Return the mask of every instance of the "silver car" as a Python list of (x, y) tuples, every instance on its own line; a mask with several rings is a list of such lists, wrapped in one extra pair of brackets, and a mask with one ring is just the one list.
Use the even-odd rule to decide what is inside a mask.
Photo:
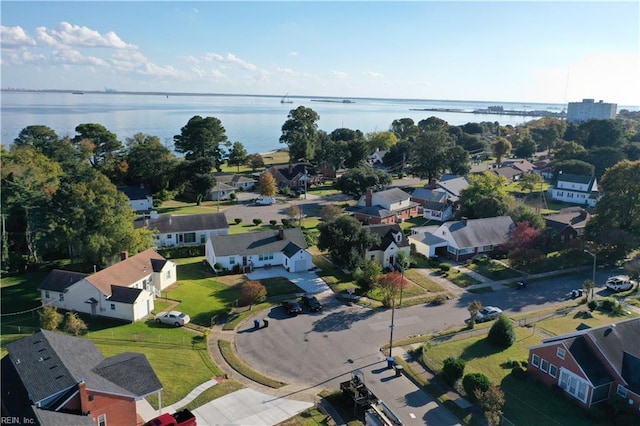
[(190, 322), (190, 318), (187, 314), (177, 311), (172, 311), (168, 312), (164, 312), (156, 315), (155, 320), (157, 323), (161, 323), (169, 325), (173, 325), (177, 327), (185, 325)]
[(476, 322), (483, 322), (492, 320), (498, 317), (502, 313), (502, 309), (492, 306), (486, 306), (479, 311), (476, 317)]

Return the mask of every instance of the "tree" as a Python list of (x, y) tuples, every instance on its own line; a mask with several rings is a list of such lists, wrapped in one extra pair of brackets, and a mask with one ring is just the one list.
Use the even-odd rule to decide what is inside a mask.
[(573, 141), (562, 141), (558, 143), (558, 144), (556, 149), (554, 153), (554, 157), (555, 161), (579, 160), (584, 161), (588, 153), (588, 151), (581, 145)]
[(516, 200), (507, 192), (505, 184), (506, 182), (505, 178), (485, 171), (485, 173), (471, 176), (471, 184), (466, 188), (461, 191), (460, 200), (460, 208), (459, 213), (460, 217), (475, 218), (480, 218), (500, 216), (505, 215), (512, 210)]
[(594, 176), (602, 176), (607, 169), (626, 159), (626, 155), (623, 149), (618, 147), (611, 147), (608, 146), (604, 147), (596, 147), (592, 149), (587, 156), (586, 161), (594, 166)]
[(606, 146), (611, 147), (617, 147), (623, 143), (623, 130), (620, 123), (613, 119), (599, 120), (598, 118), (581, 123), (579, 126), (579, 131), (582, 136), (581, 139), (582, 144), (585, 148), (602, 147)]
[(365, 259), (360, 267), (357, 268), (354, 272), (354, 277), (363, 290), (368, 290), (372, 288), (382, 273), (383, 269), (380, 263), (374, 259)]
[(268, 171), (264, 171), (260, 176), (258, 186), (260, 195), (272, 197), (276, 194), (277, 190), (277, 186), (276, 181), (273, 175)]
[(533, 208), (523, 203), (518, 203), (515, 207), (511, 209), (509, 213), (514, 223), (528, 222), (531, 226), (537, 229), (545, 229), (545, 221), (542, 215)]
[(509, 154), (512, 148), (511, 143), (505, 138), (497, 138), (491, 145), (493, 152), (496, 157), (496, 161), (499, 165), (501, 163), (503, 158)]
[(230, 151), (228, 157), (227, 163), (231, 166), (237, 166), (237, 170), (239, 173), (239, 167), (247, 162), (248, 157), (247, 152), (244, 146), (241, 142), (234, 142)]
[(76, 159), (77, 153), (69, 139), (60, 139), (54, 130), (44, 125), (31, 125), (22, 129), (19, 135), (14, 141), (15, 147), (31, 146), (52, 160), (60, 162), (65, 162)]
[(449, 124), (444, 120), (434, 116), (429, 117), (429, 118), (422, 120), (418, 122), (418, 128), (420, 132), (426, 132), (433, 131), (440, 132), (440, 131), (444, 132), (448, 132)]
[(516, 223), (516, 227), (511, 230), (507, 244), (508, 249), (526, 248), (529, 249), (538, 248), (542, 246), (544, 242), (544, 234), (541, 229), (537, 229), (529, 224), (527, 221)]
[(124, 180), (131, 185), (136, 185), (143, 184), (149, 187), (152, 193), (156, 193), (161, 190), (165, 190), (169, 189), (174, 175), (177, 162), (175, 157), (172, 152), (163, 145), (158, 137), (149, 135), (142, 133), (138, 133), (131, 137), (126, 139), (127, 151), (125, 156), (128, 166), (127, 173)]
[(461, 176), (465, 176), (470, 172), (471, 168), (469, 152), (461, 146), (457, 145), (450, 148), (447, 153), (447, 167), (450, 173)]
[(413, 175), (426, 180), (438, 179), (447, 169), (449, 156), (447, 151), (453, 146), (449, 135), (442, 131), (427, 131), (419, 134), (416, 138), (410, 158), (411, 166), (410, 170)]
[(624, 263), (623, 267), (629, 276), (631, 280), (636, 281), (634, 282), (640, 283), (640, 253), (636, 253), (636, 255), (631, 259)]
[(296, 219), (298, 221), (298, 225), (300, 228), (301, 224), (302, 212), (301, 207), (295, 204), (292, 204), (287, 208), (286, 213), (291, 223), (295, 223)]
[(337, 189), (346, 194), (352, 194), (356, 196), (359, 196), (365, 193), (367, 189), (371, 189), (375, 190), (380, 189), (391, 183), (391, 178), (386, 172), (379, 170), (374, 170), (370, 167), (366, 166), (362, 166), (348, 170), (336, 180), (334, 185)]
[(63, 315), (58, 312), (56, 307), (51, 305), (43, 305), (41, 309), (38, 312), (40, 323), (41, 328), (52, 331), (57, 329), (63, 320)]
[(549, 155), (560, 135), (557, 128), (553, 127), (541, 126), (539, 127), (532, 127), (530, 130), (531, 136), (537, 145), (539, 150), (547, 150)]
[(248, 304), (251, 310), (253, 304), (257, 304), (262, 302), (266, 300), (267, 291), (264, 285), (258, 281), (252, 280), (248, 280), (242, 285), (241, 290), (241, 303), (244, 305)]
[(399, 140), (407, 140), (417, 135), (419, 131), (418, 127), (415, 124), (414, 120), (410, 118), (401, 118), (393, 121), (389, 130), (397, 136)]
[(453, 386), (459, 380), (463, 377), (466, 364), (463, 358), (451, 357), (447, 357), (443, 362), (442, 375), (446, 382)]
[(282, 125), (282, 134), (280, 138), (280, 143), (286, 144), (289, 149), (289, 161), (293, 162), (301, 159), (312, 160), (317, 142), (318, 138), (318, 129), (317, 122), (320, 118), (318, 114), (310, 108), (300, 106), (294, 110), (291, 110), (288, 115), (288, 120)]
[(483, 408), (485, 417), (489, 426), (497, 426), (502, 424), (502, 408), (506, 402), (504, 393), (500, 388), (492, 384), (487, 390), (476, 389), (474, 393), (475, 397)]
[(541, 189), (544, 182), (544, 180), (541, 175), (534, 173), (526, 173), (522, 175), (522, 176), (519, 182), (520, 186), (523, 190), (529, 191), (529, 195), (535, 188)]
[(366, 249), (380, 243), (379, 237), (370, 233), (368, 229), (362, 226), (358, 220), (351, 216), (341, 216), (330, 222), (323, 222), (318, 227), (320, 232), (317, 245), (320, 250), (329, 251), (330, 259), (339, 267), (354, 270), (363, 262)]
[(262, 156), (257, 153), (252, 154), (248, 155), (247, 160), (247, 165), (251, 168), (253, 172), (255, 172), (257, 168), (261, 168), (265, 166), (264, 160)]
[(519, 158), (531, 158), (535, 154), (537, 147), (536, 143), (531, 137), (528, 133), (523, 137), (514, 142), (511, 143), (514, 148), (514, 154)]
[(477, 300), (470, 302), (467, 308), (470, 314), (469, 323), (470, 328), (473, 328), (475, 324), (476, 318), (479, 312), (482, 310), (483, 306), (481, 302)]
[(398, 142), (398, 137), (395, 133), (388, 131), (378, 132), (370, 133), (366, 135), (367, 143), (369, 150), (371, 153), (377, 150), (384, 151), (388, 150)]
[(85, 334), (87, 330), (87, 326), (83, 320), (79, 318), (77, 314), (72, 312), (68, 312), (65, 314), (65, 318), (63, 327), (64, 331), (75, 336)]
[(588, 302), (589, 298), (593, 299), (593, 292), (595, 287), (595, 283), (591, 280), (585, 280), (583, 284), (583, 288), (584, 288), (587, 300)]
[(375, 284), (376, 290), (381, 294), (383, 307), (391, 307), (395, 305), (396, 296), (400, 290), (406, 288), (407, 282), (399, 271), (393, 271), (380, 276)]
[(468, 398), (475, 402), (476, 396), (476, 390), (484, 391), (488, 390), (491, 384), (487, 376), (481, 373), (469, 373), (464, 376), (462, 381), (463, 387)]
[(91, 164), (95, 167), (102, 170), (108, 167), (110, 162), (118, 161), (118, 156), (123, 148), (123, 144), (117, 139), (117, 135), (111, 132), (102, 125), (93, 123), (85, 123), (77, 126), (75, 130), (78, 134), (73, 139), (74, 144), (79, 144), (83, 141), (90, 141), (94, 148), (90, 160)]
[(206, 158), (211, 160), (214, 168), (219, 171), (223, 162), (224, 150), (228, 142), (225, 129), (219, 119), (215, 117), (202, 117), (197, 115), (190, 118), (186, 125), (181, 128), (181, 133), (174, 136), (174, 148), (176, 152), (183, 153), (187, 161), (191, 161)]
[(515, 343), (516, 339), (515, 331), (512, 323), (505, 314), (500, 314), (488, 333), (487, 340), (497, 346), (504, 348), (509, 347)]
[(337, 205), (333, 204), (325, 204), (322, 209), (320, 216), (322, 221), (328, 222), (342, 215), (343, 211), (343, 208)]

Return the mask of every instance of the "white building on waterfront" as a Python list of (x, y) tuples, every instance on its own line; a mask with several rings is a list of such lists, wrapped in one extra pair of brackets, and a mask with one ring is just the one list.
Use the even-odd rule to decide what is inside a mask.
[(615, 119), (617, 112), (617, 104), (605, 103), (601, 100), (596, 103), (593, 99), (583, 99), (582, 102), (569, 102), (566, 118), (567, 122), (581, 122), (593, 119)]

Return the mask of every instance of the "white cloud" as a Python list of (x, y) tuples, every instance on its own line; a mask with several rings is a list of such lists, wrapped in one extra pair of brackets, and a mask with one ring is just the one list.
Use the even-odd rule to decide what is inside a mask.
[(12, 27), (0, 26), (0, 39), (2, 47), (7, 49), (27, 47), (35, 46), (36, 44), (35, 40), (28, 35), (27, 34), (22, 27), (18, 26)]
[(364, 74), (374, 78), (380, 78), (384, 77), (384, 75), (380, 73), (371, 71), (368, 71), (364, 73)]
[(288, 55), (289, 56), (293, 56), (295, 57), (299, 55), (298, 52), (292, 51), (293, 52), (289, 52)]
[(348, 73), (340, 71), (331, 71), (330, 74), (330, 76), (338, 79), (347, 79), (348, 77)]
[(36, 28), (36, 33), (40, 41), (46, 44), (56, 47), (93, 47), (123, 49), (136, 49), (136, 46), (124, 42), (116, 33), (112, 31), (102, 34), (85, 26), (72, 25), (66, 22), (61, 22), (56, 29), (49, 29), (43, 26)]

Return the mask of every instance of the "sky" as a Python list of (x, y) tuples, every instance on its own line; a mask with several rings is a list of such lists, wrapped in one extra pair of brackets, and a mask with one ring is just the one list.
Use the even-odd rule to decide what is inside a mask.
[(0, 2), (1, 20), (1, 88), (134, 91), (316, 96), (564, 103), (590, 98), (623, 105), (640, 105), (640, 2), (548, 1), (444, 1), (352, 1), (256, 1), (196, 1), (102, 1), (4, 1)]

